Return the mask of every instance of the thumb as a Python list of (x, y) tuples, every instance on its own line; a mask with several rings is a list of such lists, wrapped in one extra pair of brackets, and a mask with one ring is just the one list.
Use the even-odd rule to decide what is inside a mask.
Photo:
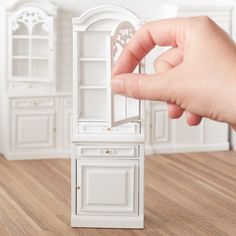
[(171, 91), (174, 83), (170, 82), (169, 72), (164, 73), (154, 74), (151, 75), (131, 73), (120, 74), (112, 78), (111, 83), (112, 92), (122, 95), (139, 99), (156, 100), (163, 101), (167, 101), (171, 100)]

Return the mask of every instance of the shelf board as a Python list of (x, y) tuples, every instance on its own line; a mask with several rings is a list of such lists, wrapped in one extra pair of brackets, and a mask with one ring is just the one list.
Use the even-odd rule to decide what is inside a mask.
[(20, 55), (22, 56), (18, 55), (13, 55), (12, 58), (15, 59), (29, 59), (29, 56), (25, 55)]
[(106, 122), (106, 118), (104, 117), (84, 117), (82, 116), (78, 118), (79, 123), (80, 121), (85, 122), (102, 122), (100, 121), (105, 122)]
[(106, 62), (106, 58), (99, 58), (85, 57), (79, 57), (78, 60), (82, 62)]
[(43, 56), (31, 56), (31, 59), (36, 60), (49, 60), (49, 57)]
[(79, 87), (78, 85), (79, 89), (107, 89), (107, 87), (103, 85), (79, 85)]
[(29, 38), (34, 39), (38, 39), (47, 40), (50, 38), (47, 36), (33, 35), (32, 36), (26, 35), (13, 35), (12, 38), (15, 39), (31, 39)]
[(26, 60), (26, 59), (41, 60), (49, 60), (49, 58), (48, 57), (40, 56), (34, 56), (20, 55), (22, 56), (17, 55), (13, 55), (12, 58), (15, 59), (22, 59)]
[(7, 80), (10, 82), (43, 82), (47, 83), (52, 82), (51, 80), (46, 77), (40, 77), (24, 76), (12, 76), (11, 79)]

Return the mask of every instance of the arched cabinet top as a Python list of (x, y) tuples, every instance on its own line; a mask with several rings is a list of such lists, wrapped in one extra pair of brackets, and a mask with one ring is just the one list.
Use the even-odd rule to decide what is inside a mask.
[(12, 30), (15, 31), (20, 27), (20, 24), (22, 24), (26, 26), (28, 28), (29, 34), (31, 34), (33, 29), (37, 24), (41, 23), (44, 30), (44, 31), (48, 32), (51, 30), (52, 24), (51, 26), (50, 16), (49, 16), (43, 11), (39, 8), (33, 7), (24, 7), (14, 14), (14, 16), (12, 20)]
[(112, 20), (123, 21), (130, 21), (133, 25), (138, 26), (143, 23), (143, 19), (142, 21), (136, 14), (129, 10), (123, 7), (112, 5), (101, 5), (103, 6), (96, 7), (88, 10), (81, 15), (81, 16), (77, 18), (73, 18), (73, 24), (76, 28), (77, 30), (84, 31), (88, 29), (94, 24), (97, 22), (108, 19)]
[(50, 1), (46, 0), (11, 0), (13, 1), (8, 1), (6, 5), (7, 11), (10, 13), (15, 13), (19, 11), (24, 8), (36, 8), (40, 9), (48, 15), (52, 16), (56, 16), (57, 14), (58, 7), (51, 3)]

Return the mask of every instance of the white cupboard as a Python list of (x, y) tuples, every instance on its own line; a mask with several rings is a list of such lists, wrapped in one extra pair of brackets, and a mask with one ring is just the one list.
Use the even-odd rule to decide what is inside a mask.
[[(119, 228), (143, 228), (144, 224), (143, 206), (144, 202), (143, 196), (144, 192), (143, 186), (144, 178), (144, 125), (143, 106), (139, 100), (123, 97), (112, 92), (110, 86), (112, 68), (123, 49), (141, 22), (138, 17), (127, 9), (115, 6), (101, 6), (87, 11), (78, 18), (73, 18), (73, 128), (72, 159), (71, 163), (72, 173), (71, 177), (72, 183), (71, 191), (72, 199), (71, 226), (76, 227), (96, 227)], [(141, 73), (143, 65), (139, 64), (136, 70)]]
[(1, 97), (1, 110), (3, 115), (1, 125), (2, 136), (1, 142), (4, 142), (0, 151), (8, 160), (21, 159), (34, 159), (45, 158), (66, 157), (70, 157), (70, 141), (72, 133), (72, 91), (58, 90), (59, 85), (56, 79), (56, 59), (57, 37), (56, 31), (57, 13), (57, 7), (48, 1), (38, 1), (34, 0), (30, 1), (19, 0), (8, 4), (5, 10), (5, 18), (2, 24), (6, 39), (4, 42), (5, 52), (5, 62), (4, 79), (1, 83), (2, 90)]

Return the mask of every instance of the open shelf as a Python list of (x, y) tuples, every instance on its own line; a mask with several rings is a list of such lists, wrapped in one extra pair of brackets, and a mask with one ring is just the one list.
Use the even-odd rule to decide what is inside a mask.
[(49, 79), (45, 77), (46, 78), (42, 77), (38, 77), (22, 76), (12, 76), (12, 79), (9, 80), (10, 83), (11, 81), (14, 82), (16, 81), (21, 82), (51, 82), (47, 80)]
[(102, 59), (96, 60), (89, 58), (89, 60), (80, 61), (79, 80), (79, 84), (82, 86), (92, 86), (105, 87), (107, 83), (106, 77), (107, 79), (106, 68), (106, 60)]
[(106, 121), (106, 117), (79, 117), (78, 120), (80, 122), (105, 122)]
[(79, 85), (79, 89), (106, 89), (107, 87), (106, 86), (102, 86), (101, 84), (101, 86), (97, 85)]
[(101, 58), (97, 57), (98, 58), (94, 57), (79, 57), (78, 59), (80, 63), (80, 61), (83, 62), (106, 62), (106, 58), (100, 57)]
[(79, 90), (79, 98), (78, 96), (79, 102), (79, 117), (80, 121), (81, 119), (85, 121), (90, 120), (104, 120), (104, 116), (106, 116), (107, 111), (107, 107), (106, 90), (104, 89), (81, 89), (83, 90)]
[(16, 39), (31, 39), (29, 38), (34, 39), (48, 40), (49, 39), (48, 36), (34, 35), (28, 36), (30, 35), (13, 35), (13, 37), (11, 38)]
[(111, 33), (108, 31), (96, 31), (98, 32), (92, 31), (86, 31), (82, 33), (81, 32), (79, 39), (80, 40), (78, 44), (79, 46), (79, 57), (98, 58), (105, 58), (106, 56), (106, 36), (107, 36)]
[(48, 60), (48, 57), (46, 57), (40, 56), (42, 57), (38, 56), (37, 57), (35, 56), (30, 56), (24, 55), (20, 56), (14, 55), (13, 56), (12, 58), (17, 60), (17, 59), (21, 60), (19, 59), (26, 59), (41, 60)]
[(23, 55), (17, 56), (19, 55), (13, 55), (12, 58), (16, 60), (19, 59), (25, 59), (26, 60), (30, 58), (31, 57), (27, 55)]

